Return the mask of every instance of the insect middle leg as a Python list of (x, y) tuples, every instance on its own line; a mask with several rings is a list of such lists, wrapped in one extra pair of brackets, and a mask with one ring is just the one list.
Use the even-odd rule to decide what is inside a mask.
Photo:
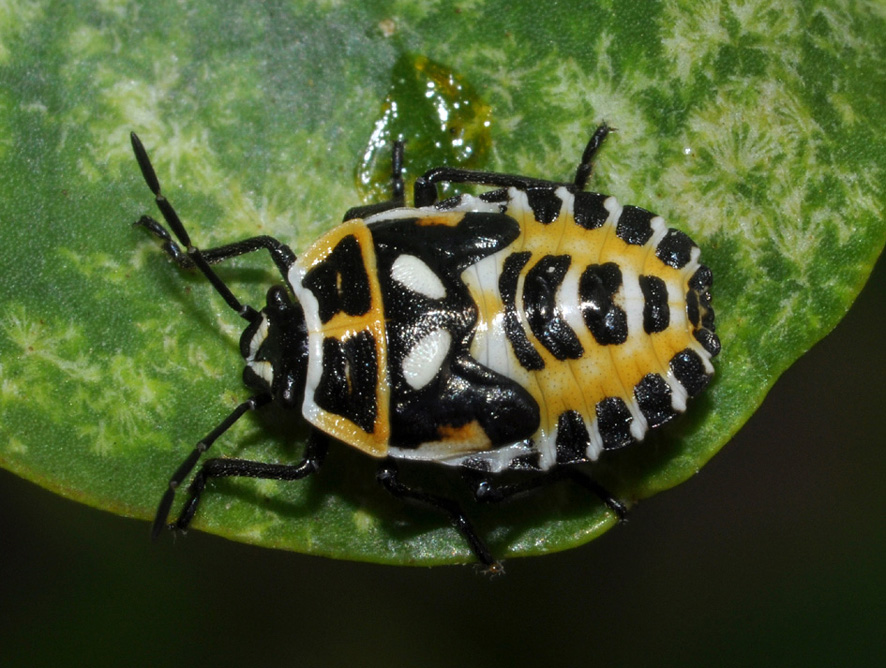
[(392, 149), (391, 199), (383, 202), (351, 208), (345, 214), (343, 222), (357, 218), (365, 218), (378, 213), (405, 206), (405, 187), (402, 174), (405, 148), (404, 142), (395, 140)]

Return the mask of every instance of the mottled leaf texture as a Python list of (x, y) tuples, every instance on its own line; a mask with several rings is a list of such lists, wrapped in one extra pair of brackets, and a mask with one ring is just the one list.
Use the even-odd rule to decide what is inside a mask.
[[(256, 234), (271, 234), (300, 251), (378, 188), (366, 184), (379, 160), (372, 136), (404, 138), (409, 178), (443, 160), (468, 159), (471, 167), (569, 180), (593, 127), (604, 120), (617, 128), (599, 154), (590, 187), (659, 214), (698, 243), (714, 277), (713, 295), (722, 345), (715, 380), (684, 416), (641, 445), (606, 454), (595, 470), (599, 481), (628, 504), (685, 481), (719, 450), (757, 407), (781, 372), (836, 325), (863, 285), (884, 242), (886, 11), (882, 2), (785, 0), (614, 2), (493, 0), (452, 5), (444, 2), (166, 3), (9, 1), (0, 16), (0, 464), (57, 493), (124, 515), (150, 519), (169, 476), (198, 440), (245, 398), (237, 341), (242, 324), (201, 276), (175, 267), (133, 221), (155, 209), (129, 147), (128, 132), (137, 131), (153, 158), (162, 185), (198, 244), (210, 246)], [(343, 558), (402, 564), (456, 563), (472, 559), (464, 542), (442, 519), (391, 500), (374, 482), (375, 463), (339, 444), (317, 477), (295, 484), (231, 479), (212, 483), (193, 526), (240, 541)], [(467, 506), (498, 556), (508, 557), (560, 550), (588, 541), (615, 523), (600, 501), (564, 484), (499, 508)], [(300, 419), (266, 410), (243, 419), (213, 447), (216, 454), (272, 461), (297, 461), (307, 433)], [(259, 306), (276, 272), (264, 253), (218, 269), (240, 299)], [(419, 470), (403, 473), (459, 494), (458, 477)]]

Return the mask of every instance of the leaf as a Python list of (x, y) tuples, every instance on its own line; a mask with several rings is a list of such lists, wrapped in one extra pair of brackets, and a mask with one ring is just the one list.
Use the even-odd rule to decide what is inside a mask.
[[(619, 129), (600, 154), (591, 187), (661, 214), (696, 240), (715, 276), (714, 299), (723, 348), (714, 382), (683, 419), (636, 447), (605, 458), (595, 469), (600, 481), (630, 504), (688, 479), (742, 426), (783, 370), (840, 320), (863, 285), (884, 243), (886, 50), (882, 4), (858, 2), (560, 2), (539, 11), (536, 3), (492, 0), (484, 3), (191, 3), (187, 5), (9, 2), (0, 25), (0, 301), (0, 461), (7, 469), (70, 498), (121, 514), (150, 519), (169, 476), (194, 445), (246, 396), (237, 344), (241, 325), (203, 278), (172, 266), (145, 233), (128, 225), (153, 207), (129, 148), (128, 132), (137, 131), (152, 155), (165, 191), (200, 245), (209, 247), (259, 233), (276, 236), (299, 251), (359, 203), (369, 141), (383, 116), (386, 95), (413, 95), (402, 69), (429, 61), (467, 87), (452, 93), (490, 110), (491, 125), (474, 127), (478, 167), (557, 179), (569, 178), (592, 128), (603, 118)], [(375, 462), (339, 444), (318, 476), (296, 484), (230, 479), (212, 484), (193, 526), (241, 541), (343, 558), (406, 564), (461, 563), (471, 557), (459, 535), (431, 513), (404, 507), (374, 484)], [(565, 549), (602, 534), (614, 521), (598, 501), (562, 485), (500, 508), (467, 506), (498, 556), (516, 556)], [(268, 410), (242, 420), (213, 447), (215, 454), (278, 462), (298, 459), (307, 429), (299, 418)], [(392, 131), (404, 135), (411, 175), (438, 164), (436, 127), (415, 104)], [(275, 274), (264, 257), (245, 257), (221, 272), (240, 298), (259, 306)], [(431, 484), (462, 491), (447, 471), (418, 471)]]

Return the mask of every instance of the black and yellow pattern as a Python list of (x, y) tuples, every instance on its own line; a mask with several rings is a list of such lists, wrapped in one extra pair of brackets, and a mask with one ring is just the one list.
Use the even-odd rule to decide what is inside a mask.
[[(709, 297), (710, 271), (698, 263), (698, 250), (685, 234), (666, 228), (663, 219), (636, 207), (621, 207), (614, 198), (552, 186), (526, 191), (510, 188), (501, 205), (506, 213), (520, 222), (522, 234), (507, 250), (464, 276), (483, 314), (471, 352), (477, 359), (526, 387), (542, 409), (539, 427), (531, 438), (541, 469), (578, 459), (596, 459), (603, 450), (620, 447), (642, 438), (648, 428), (663, 424), (685, 409), (687, 397), (699, 393), (713, 372), (709, 359), (718, 352)], [(499, 276), (497, 285), (489, 279)]]
[(709, 292), (712, 272), (698, 262), (699, 250), (682, 232), (667, 228), (661, 218), (638, 207), (621, 206), (614, 198), (555, 185), (502, 189), (481, 197), (463, 196), (423, 208), (398, 208), (346, 223), (320, 239), (293, 266), (289, 278), (306, 315), (309, 357), (303, 413), (319, 429), (368, 453), (467, 465), (494, 471), (516, 466), (546, 470), (557, 464), (594, 460), (605, 450), (626, 446), (685, 410), (687, 398), (700, 392), (713, 372), (709, 359), (718, 352)]
[[(146, 215), (140, 221), (179, 266), (199, 268), (230, 308), (248, 322), (240, 340), (245, 383), (256, 391), (200, 441), (172, 475), (154, 518), (153, 536), (163, 530), (177, 491), (209, 447), (244, 414), (273, 402), (285, 409), (299, 409), (313, 427), (301, 462), (285, 464), (227, 458), (207, 459), (194, 476), (185, 505), (170, 528), (183, 531), (191, 522), (208, 478), (236, 476), (299, 481), (321, 467), (330, 436), (381, 460), (375, 477), (392, 494), (447, 514), (482, 563), (495, 573), (501, 568), (460, 507), (451, 499), (399, 481), (396, 459), (412, 459), (463, 467), (478, 500), (495, 501), (569, 477), (599, 496), (618, 517), (625, 515), (624, 505), (568, 464), (595, 461), (604, 451), (626, 446), (685, 410), (687, 399), (705, 388), (714, 369), (709, 360), (719, 352), (710, 295), (712, 272), (698, 262), (699, 250), (684, 233), (666, 227), (661, 217), (600, 194), (584, 192), (594, 154), (611, 130), (603, 123), (588, 141), (572, 183), (558, 183), (514, 175), (442, 167), (430, 170), (414, 182), (415, 207), (404, 207), (401, 142), (393, 146), (391, 200), (349, 210), (345, 222), (319, 239), (298, 260), (288, 246), (264, 234), (210, 249), (198, 249), (165, 195), (141, 141), (132, 134), (133, 151), (169, 229)], [(267, 251), (288, 285), (272, 285), (261, 311), (240, 302), (210, 265), (260, 250)], [(437, 201), (437, 184), (449, 182), (490, 186), (484, 194)], [(516, 484), (495, 486), (493, 476), (506, 469), (551, 473)]]
[(303, 253), (290, 270), (288, 278), (304, 311), (308, 337), (308, 359), (305, 394), (302, 411), (306, 419), (322, 431), (373, 456), (386, 455), (390, 435), (387, 337), (383, 307), (371, 234), (362, 221), (352, 221), (334, 228)]

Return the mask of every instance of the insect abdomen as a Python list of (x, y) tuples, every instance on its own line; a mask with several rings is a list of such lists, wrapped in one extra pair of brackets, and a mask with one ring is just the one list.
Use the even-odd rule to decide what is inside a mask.
[(521, 225), (521, 236), (506, 248), (467, 269), (462, 275), (478, 307), (479, 319), (470, 352), (475, 359), (526, 388), (540, 406), (540, 425), (531, 440), (541, 469), (581, 459), (596, 459), (603, 450), (622, 447), (642, 438), (650, 427), (658, 427), (686, 409), (686, 399), (703, 389), (714, 370), (709, 360), (719, 351), (708, 292), (711, 271), (698, 263), (699, 250), (684, 233), (667, 228), (662, 218), (636, 207), (622, 206), (613, 198), (593, 193), (574, 193), (568, 188), (541, 187), (527, 190), (509, 189), (505, 212)]

